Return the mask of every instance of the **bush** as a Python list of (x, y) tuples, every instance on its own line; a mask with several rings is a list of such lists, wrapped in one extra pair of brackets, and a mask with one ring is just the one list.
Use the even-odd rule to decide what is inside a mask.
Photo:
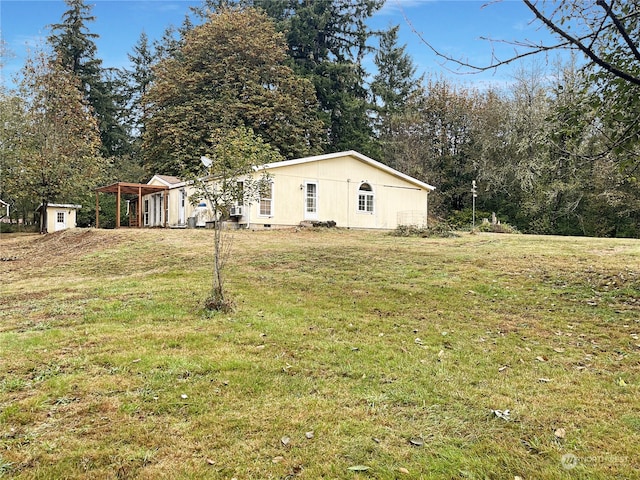
[(11, 223), (0, 223), (0, 233), (36, 233), (40, 230), (38, 225), (27, 225)]
[(515, 234), (520, 233), (517, 228), (507, 223), (499, 223), (493, 224), (489, 222), (483, 222), (478, 226), (477, 230), (481, 232), (498, 233), (504, 233)]
[(424, 238), (431, 237), (439, 237), (441, 238), (456, 237), (460, 236), (454, 232), (450, 225), (446, 222), (439, 222), (429, 227), (424, 227), (413, 225), (399, 225), (395, 230), (391, 232), (391, 236), (406, 237), (420, 237)]

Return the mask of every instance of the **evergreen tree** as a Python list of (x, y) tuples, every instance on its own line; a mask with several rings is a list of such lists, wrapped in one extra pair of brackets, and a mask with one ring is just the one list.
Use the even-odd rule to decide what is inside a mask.
[(370, 87), (374, 100), (374, 110), (375, 126), (382, 149), (382, 161), (395, 168), (401, 164), (401, 159), (396, 158), (394, 144), (398, 133), (394, 127), (401, 124), (396, 117), (408, 114), (407, 110), (413, 105), (412, 99), (421, 94), (422, 88), (422, 77), (416, 78), (416, 68), (411, 58), (405, 51), (406, 46), (398, 46), (398, 34), (399, 26), (394, 26), (380, 35), (380, 46), (374, 58), (374, 62), (378, 70)]
[[(153, 66), (155, 61), (153, 52), (147, 34), (143, 31), (140, 36), (138, 41), (133, 48), (133, 53), (127, 54), (132, 66), (124, 71), (127, 84), (128, 104), (127, 124), (130, 131), (130, 136), (135, 139), (139, 139), (144, 130), (144, 120), (148, 107), (145, 102), (145, 97), (154, 79)], [(139, 145), (134, 142), (136, 146), (135, 150), (139, 152)]]
[(111, 78), (105, 78), (105, 73), (102, 68), (102, 61), (96, 57), (97, 49), (94, 40), (99, 36), (89, 31), (87, 24), (94, 21), (95, 17), (91, 15), (91, 6), (85, 4), (83, 0), (64, 0), (70, 9), (63, 13), (61, 22), (51, 25), (51, 33), (47, 41), (53, 48), (62, 65), (79, 78), (81, 90), (96, 115), (100, 131), (103, 155), (110, 156), (124, 153), (128, 147), (126, 132), (120, 122), (120, 113), (119, 108), (114, 98), (115, 80)]
[(315, 87), (320, 107), (320, 115), (326, 126), (328, 138), (327, 151), (356, 149), (370, 156), (379, 157), (379, 150), (369, 116), (371, 99), (365, 85), (366, 73), (362, 64), (363, 57), (372, 50), (367, 42), (374, 34), (365, 22), (384, 4), (384, 0), (366, 0), (355, 2), (348, 0), (318, 0), (311, 2), (303, 0), (254, 0), (255, 5), (261, 8), (277, 22), (280, 30), (286, 32), (289, 54), (296, 71), (311, 80)]

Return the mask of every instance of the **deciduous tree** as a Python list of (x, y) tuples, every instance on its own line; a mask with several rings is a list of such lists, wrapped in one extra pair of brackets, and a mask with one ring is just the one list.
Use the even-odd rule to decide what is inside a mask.
[(250, 129), (243, 127), (236, 127), (229, 130), (216, 129), (211, 134), (209, 145), (201, 159), (205, 167), (206, 177), (195, 176), (193, 180), (196, 186), (196, 202), (205, 197), (215, 216), (214, 237), (214, 268), (211, 294), (206, 301), (206, 307), (211, 310), (228, 310), (231, 305), (224, 287), (223, 271), (228, 255), (230, 245), (223, 229), (222, 222), (228, 218), (230, 207), (237, 205), (250, 205), (256, 201), (261, 191), (269, 180), (265, 172), (256, 171), (260, 166), (282, 160), (281, 155), (271, 146), (267, 144)]
[(90, 190), (100, 178), (104, 165), (99, 153), (100, 141), (98, 128), (90, 107), (81, 93), (77, 77), (63, 66), (60, 60), (52, 60), (40, 51), (36, 56), (26, 61), (19, 90), (26, 103), (26, 125), (19, 141), (19, 156), (15, 174), (21, 188), (33, 197), (40, 199), (43, 210), (40, 230), (46, 234), (46, 206), (53, 201), (66, 201)]
[(288, 159), (320, 152), (324, 140), (322, 126), (315, 116), (317, 103), (313, 86), (308, 80), (296, 75), (291, 68), (285, 65), (286, 49), (282, 35), (277, 33), (270, 19), (253, 9), (239, 10), (224, 10), (211, 15), (207, 22), (187, 32), (182, 46), (177, 54), (160, 62), (156, 70), (156, 79), (144, 100), (149, 106), (144, 135), (146, 164), (158, 172), (179, 174), (185, 171), (197, 171), (200, 157), (210, 146), (211, 132), (219, 128), (228, 130), (238, 126), (247, 126)]

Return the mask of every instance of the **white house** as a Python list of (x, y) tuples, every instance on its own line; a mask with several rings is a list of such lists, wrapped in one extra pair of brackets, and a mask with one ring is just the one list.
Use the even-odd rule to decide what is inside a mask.
[[(315, 221), (334, 221), (338, 227), (372, 229), (393, 229), (402, 224), (425, 225), (427, 221), (428, 195), (435, 187), (400, 172), (355, 151), (347, 151), (278, 162), (261, 166), (256, 173), (265, 170), (270, 174), (271, 190), (252, 205), (237, 205), (232, 208), (230, 222), (239, 227), (258, 229), (287, 227)], [(166, 189), (142, 197), (143, 225), (179, 227), (187, 225), (191, 216), (202, 211), (202, 206), (196, 207), (188, 201), (193, 192), (193, 186), (175, 177), (156, 175), (147, 184)]]
[[(81, 209), (82, 205), (68, 204), (59, 204), (51, 203), (47, 205), (47, 232), (53, 232), (61, 230), (75, 228), (76, 226), (77, 210)], [(42, 214), (43, 206), (41, 205), (35, 210), (41, 214)]]

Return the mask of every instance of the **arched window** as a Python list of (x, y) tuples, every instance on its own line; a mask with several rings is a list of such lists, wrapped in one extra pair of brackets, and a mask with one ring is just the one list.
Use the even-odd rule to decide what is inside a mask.
[(374, 208), (374, 195), (372, 187), (369, 183), (364, 182), (359, 186), (358, 197), (358, 213), (366, 213), (373, 214)]

